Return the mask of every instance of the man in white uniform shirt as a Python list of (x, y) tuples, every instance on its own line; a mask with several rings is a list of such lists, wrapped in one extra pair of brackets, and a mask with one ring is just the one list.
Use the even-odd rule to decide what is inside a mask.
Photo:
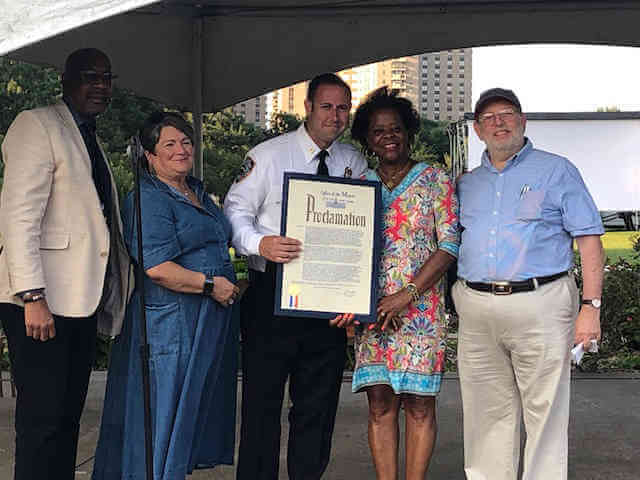
[(289, 376), (289, 390), (293, 405), (289, 414), (288, 473), (291, 480), (313, 480), (321, 477), (329, 461), (332, 437), (346, 353), (346, 336), (344, 328), (336, 328), (336, 321), (278, 316), (274, 315), (275, 263), (287, 263), (300, 255), (301, 242), (280, 235), (281, 207), (284, 171), (293, 172), (359, 178), (367, 166), (365, 159), (354, 147), (335, 141), (347, 127), (351, 103), (350, 87), (335, 74), (323, 74), (311, 80), (305, 102), (307, 120), (295, 132), (287, 133), (258, 145), (248, 153), (240, 175), (225, 197), (224, 210), (233, 225), (233, 245), (240, 254), (248, 255), (250, 286), (243, 300), (242, 319), (243, 390), (241, 435), (237, 480), (274, 480), (278, 478), (281, 428), (280, 419), (285, 383)]

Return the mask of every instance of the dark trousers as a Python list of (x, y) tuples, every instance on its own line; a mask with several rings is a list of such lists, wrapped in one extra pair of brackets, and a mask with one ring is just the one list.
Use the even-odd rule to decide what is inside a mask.
[(329, 461), (332, 437), (344, 366), (346, 359), (346, 330), (329, 327), (328, 320), (274, 316), (275, 266), (269, 263), (266, 273), (251, 271), (251, 286), (243, 300), (241, 329), (242, 333), (242, 370), (243, 374), (242, 421), (237, 480), (278, 480), (281, 426), (280, 422), (285, 383), (289, 376), (289, 391), (293, 406), (289, 412), (289, 432), (287, 462), (289, 478), (293, 480), (315, 480), (321, 477)]
[(23, 308), (3, 302), (0, 306), (0, 317), (8, 342), (12, 373), (17, 387), (15, 419), (16, 440), (15, 463), (15, 480), (74, 480), (80, 419), (87, 393), (91, 368), (94, 360), (96, 341), (96, 316), (88, 318), (71, 318), (54, 316), (56, 332), (55, 338), (44, 342), (26, 336)]

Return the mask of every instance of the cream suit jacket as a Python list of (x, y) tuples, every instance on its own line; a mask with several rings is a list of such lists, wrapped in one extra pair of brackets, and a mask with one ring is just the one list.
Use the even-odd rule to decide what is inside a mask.
[[(122, 237), (122, 227), (114, 181), (111, 176), (113, 202), (111, 216), (113, 225), (110, 233), (101, 210), (100, 201), (92, 177), (91, 160), (80, 131), (68, 107), (61, 102), (52, 106), (21, 112), (10, 126), (3, 143), (4, 180), (0, 202), (0, 302), (23, 305), (15, 293), (38, 288), (45, 288), (48, 305), (53, 314), (70, 317), (87, 317), (97, 312), (98, 331), (107, 335), (117, 335), (120, 330), (127, 300), (133, 285), (129, 259)], [(104, 278), (108, 261), (110, 265), (108, 278)]]

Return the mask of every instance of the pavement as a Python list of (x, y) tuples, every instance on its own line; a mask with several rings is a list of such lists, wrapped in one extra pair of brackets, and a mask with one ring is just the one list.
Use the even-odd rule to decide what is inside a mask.
[[(640, 474), (640, 374), (574, 375), (572, 379), (571, 414), (569, 433), (569, 480), (639, 480)], [(367, 442), (367, 410), (366, 397), (362, 394), (351, 394), (349, 380), (343, 384), (334, 435), (332, 457), (323, 479), (332, 480), (360, 479), (376, 479)], [(446, 374), (438, 401), (437, 411), (439, 431), (437, 443), (429, 472), (429, 479), (463, 480), (462, 416), (459, 385), (457, 376)], [(98, 435), (107, 372), (93, 372), (87, 402), (82, 419), (76, 474), (76, 480), (90, 480), (93, 463), (93, 455)], [(7, 398), (8, 386), (5, 381), (5, 397), (0, 399), (0, 480), (11, 480), (12, 474), (14, 440), (13, 421), (15, 398)], [(189, 480), (232, 480), (236, 469), (231, 466), (222, 466), (214, 469), (195, 471)], [(283, 430), (279, 479), (286, 480), (286, 437), (286, 404), (283, 410)]]

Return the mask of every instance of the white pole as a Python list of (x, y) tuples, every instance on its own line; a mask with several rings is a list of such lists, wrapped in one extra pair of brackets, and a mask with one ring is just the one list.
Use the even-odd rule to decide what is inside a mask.
[(193, 117), (195, 141), (194, 155), (193, 174), (196, 178), (203, 180), (203, 175), (204, 171), (203, 164), (203, 150), (202, 145), (203, 141), (202, 126), (203, 101), (203, 18), (196, 18), (194, 21), (192, 58), (193, 68), (193, 89), (194, 95), (192, 113)]

